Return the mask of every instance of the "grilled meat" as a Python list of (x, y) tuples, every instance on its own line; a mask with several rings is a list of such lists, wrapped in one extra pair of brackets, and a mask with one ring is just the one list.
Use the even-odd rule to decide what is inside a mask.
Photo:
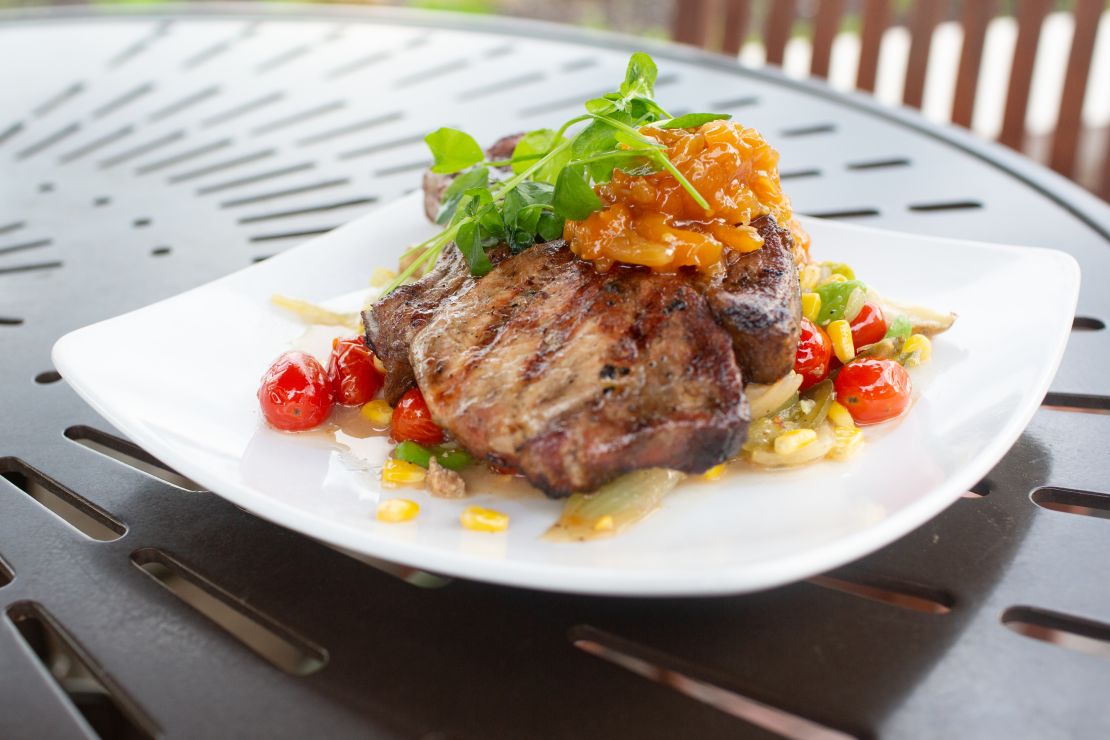
[[(473, 278), (459, 250), (450, 245), (425, 279), (401, 287), (364, 312), (367, 342), (387, 369), (385, 396), (392, 405), (411, 386), (418, 384), (436, 421), (469, 451), (497, 465), (518, 469), (535, 485), (554, 497), (592, 490), (628, 470), (661, 466), (695, 473), (734, 456), (746, 436), (748, 414), (742, 381), (772, 382), (791, 370), (800, 331), (800, 293), (790, 234), (767, 215), (753, 222), (765, 241), (761, 249), (745, 254), (726, 249), (724, 269), (711, 276), (691, 272), (662, 276), (645, 268), (617, 267), (604, 275), (574, 256), (561, 241), (538, 245), (512, 258), (503, 247), (489, 253), (495, 268), (482, 279)], [(425, 212), (433, 221), (450, 176), (425, 174)], [(490, 159), (508, 159), (520, 136), (502, 138), (487, 153)]]
[[(789, 232), (768, 215), (751, 222), (765, 240), (762, 249), (744, 254), (730, 250), (725, 253), (725, 271), (712, 277), (692, 276), (691, 281), (705, 296), (717, 320), (729, 333), (746, 382), (770, 383), (791, 371), (800, 333), (801, 307), (797, 268), (793, 256), (793, 240)], [(427, 171), (424, 176), (425, 212), (429, 219), (434, 221), (443, 192), (454, 176), (437, 175)], [(486, 151), (490, 160), (509, 159), (522, 134), (502, 137)]]
[[(554, 497), (592, 490), (626, 471), (655, 466), (699, 473), (737, 453), (746, 435), (747, 407), (729, 336), (714, 320), (704, 298), (682, 281), (641, 268), (619, 267), (604, 275), (574, 256), (561, 241), (536, 246), (500, 264), (481, 280), (466, 279), (431, 315), (421, 314), (426, 324), (409, 334), (415, 378), (435, 419), (470, 452), (498, 465), (517, 468), (535, 485)], [(383, 327), (380, 309), (375, 306), (377, 332)], [(452, 265), (461, 259), (451, 254), (446, 261)]]
[[(460, 251), (452, 246), (441, 255), (433, 269), (420, 281), (400, 286), (363, 313), (367, 344), (386, 369), (384, 393), (386, 399), (392, 406), (415, 383), (409, 357), (409, 348), (413, 337), (424, 327), (446, 299), (475, 281)], [(506, 250), (495, 249), (490, 252), (490, 258), (495, 264), (507, 255)]]
[[(428, 219), (435, 223), (444, 192), (456, 175), (437, 174), (428, 169), (423, 176), (424, 207), (425, 213)], [(486, 158), (491, 161), (510, 160), (517, 144), (525, 134), (521, 133), (502, 137), (486, 150)], [(510, 167), (498, 168), (503, 172), (510, 172)]]
[(792, 238), (788, 230), (779, 226), (771, 216), (762, 216), (751, 223), (763, 237), (764, 243), (760, 249), (747, 253), (726, 250), (724, 259), (725, 269), (721, 274), (708, 279), (695, 278), (717, 320), (730, 333), (737, 358), (746, 382), (770, 383), (780, 378), (792, 369), (800, 333), (801, 304), (798, 271), (793, 257)]

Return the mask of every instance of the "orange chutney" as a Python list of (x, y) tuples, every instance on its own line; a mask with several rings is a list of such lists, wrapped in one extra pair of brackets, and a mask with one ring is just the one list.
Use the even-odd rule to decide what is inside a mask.
[(658, 272), (673, 272), (686, 265), (707, 272), (716, 270), (726, 247), (745, 253), (761, 248), (763, 240), (750, 222), (767, 213), (795, 233), (796, 257), (803, 258), (808, 239), (794, 221), (789, 200), (782, 191), (778, 171), (778, 154), (755, 129), (719, 119), (691, 129), (642, 128), (639, 132), (665, 145), (671, 162), (707, 201), (709, 208), (704, 210), (671, 174), (665, 170), (637, 177), (615, 169), (611, 181), (596, 188), (604, 207), (580, 222), (566, 221), (563, 234), (575, 255), (594, 262), (598, 269), (605, 272), (616, 262), (647, 266)]

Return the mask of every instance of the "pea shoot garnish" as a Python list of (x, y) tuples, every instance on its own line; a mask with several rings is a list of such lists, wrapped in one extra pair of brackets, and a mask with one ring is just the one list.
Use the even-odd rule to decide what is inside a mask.
[[(586, 112), (567, 121), (557, 130), (539, 129), (528, 132), (518, 142), (509, 160), (488, 161), (480, 145), (466, 132), (442, 127), (424, 138), (434, 158), (433, 173), (457, 175), (445, 191), (436, 221), (446, 229), (408, 252), (415, 257), (384, 292), (390, 292), (426, 266), (431, 266), (450, 242), (456, 242), (473, 275), (484, 276), (492, 267), (485, 250), (503, 243), (515, 254), (539, 242), (560, 238), (565, 220), (580, 221), (604, 206), (593, 188), (610, 180), (616, 168), (634, 176), (667, 170), (700, 206), (709, 209), (706, 200), (670, 161), (665, 146), (638, 131), (647, 124), (661, 128), (692, 128), (711, 121), (731, 118), (728, 114), (692, 113), (674, 117), (653, 100), (657, 68), (650, 55), (634, 52), (618, 90), (584, 102)], [(500, 181), (491, 178), (491, 168), (511, 167), (511, 175)]]

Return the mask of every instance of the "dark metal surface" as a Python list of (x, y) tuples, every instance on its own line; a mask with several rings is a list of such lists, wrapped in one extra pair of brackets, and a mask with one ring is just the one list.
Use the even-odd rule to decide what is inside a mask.
[[(1045, 408), (979, 490), (901, 541), (833, 575), (842, 588), (863, 585), (920, 607), (907, 608), (809, 582), (744, 597), (686, 600), (578, 598), (453, 581), (437, 589), (421, 587), (252, 517), (210, 493), (186, 491), (79, 443), (97, 441), (155, 472), (142, 452), (126, 445), (50, 371), (49, 348), (66, 330), (155, 301), (295, 244), (417, 185), (421, 132), (447, 121), (487, 137), (565, 117), (567, 107), (553, 104), (605, 86), (620, 71), (628, 42), (528, 24), (483, 24), (436, 17), (288, 8), (169, 16), (11, 16), (0, 32), (0, 186), (0, 671), (0, 738), (119, 736), (208, 737), (604, 738), (755, 737), (836, 732), (881, 737), (1099, 737), (1110, 732), (1100, 701), (1110, 676), (1109, 658), (1017, 634), (1015, 624), (1040, 619), (1041, 637), (1071, 632), (1098, 645), (1110, 637), (1110, 592), (1105, 574), (1110, 528), (1105, 518), (1044, 508), (1052, 500), (1095, 514), (1110, 502), (1110, 382), (1107, 378), (1110, 262), (1108, 209), (1073, 186), (997, 147), (810, 85), (737, 68), (718, 58), (670, 47), (657, 52), (677, 108), (729, 107), (780, 145), (787, 188), (802, 212), (836, 214), (876, 226), (1067, 249), (1084, 267), (1079, 323)], [(163, 561), (296, 645), (316, 647), (327, 661), (317, 670), (284, 672), (165, 588), (138, 566)], [(101, 523), (95, 540), (67, 525), (23, 490), (56, 493)], [(1036, 296), (1013, 296), (1015, 321), (1036, 308)], [(1042, 487), (1068, 490), (1066, 495), (1030, 497)]]

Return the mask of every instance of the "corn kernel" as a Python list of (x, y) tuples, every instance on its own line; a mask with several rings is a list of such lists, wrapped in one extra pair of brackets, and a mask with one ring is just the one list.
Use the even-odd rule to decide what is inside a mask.
[(820, 311), (822, 303), (820, 294), (813, 292), (809, 292), (801, 294), (802, 312), (804, 317), (811, 321), (815, 322)]
[(612, 531), (614, 528), (614, 521), (612, 515), (605, 515), (598, 518), (594, 525), (593, 529), (596, 531)]
[(422, 483), (425, 479), (427, 471), (422, 467), (406, 461), (391, 458), (386, 460), (382, 473), (382, 482), (389, 486), (410, 485)]
[(370, 282), (371, 287), (380, 288), (385, 287), (397, 277), (397, 273), (384, 267), (378, 267), (373, 270)]
[(851, 457), (861, 447), (864, 440), (863, 431), (857, 427), (835, 427), (834, 431), (835, 441), (833, 447), (826, 456), (830, 459), (842, 461)]
[(853, 269), (848, 265), (842, 263), (824, 262), (822, 267), (827, 267), (833, 274), (841, 274), (850, 280), (854, 280), (856, 276)]
[(913, 334), (904, 342), (902, 353), (905, 358), (905, 367), (914, 367), (928, 361), (931, 357), (931, 341), (925, 336), (921, 334)]
[(846, 364), (855, 358), (855, 351), (850, 324), (845, 320), (841, 319), (832, 322), (826, 327), (826, 331), (831, 341), (836, 356), (842, 363)]
[(824, 280), (819, 284), (823, 285), (833, 283), (841, 283), (848, 282), (848, 278), (844, 275), (839, 273), (832, 273)]
[(500, 532), (506, 530), (509, 524), (509, 516), (497, 511), (476, 506), (469, 506), (463, 512), (460, 519), (462, 526), (466, 529), (474, 531), (491, 532)]
[(390, 426), (393, 410), (385, 400), (377, 399), (369, 402), (363, 405), (360, 410), (360, 415), (377, 429), (384, 430)]
[(800, 271), (800, 279), (801, 287), (803, 292), (812, 292), (817, 286), (822, 274), (822, 268), (816, 264), (808, 264)]
[(788, 431), (781, 434), (775, 438), (773, 445), (775, 453), (781, 455), (788, 455), (814, 442), (817, 438), (817, 434), (815, 430), (802, 428)]
[(847, 408), (837, 401), (833, 400), (828, 411), (828, 417), (835, 427), (842, 428), (855, 428), (854, 420)]
[(387, 499), (379, 502), (376, 512), (376, 517), (379, 521), (391, 523), (398, 523), (412, 520), (418, 515), (420, 508), (416, 502), (405, 499)]
[(725, 471), (725, 465), (722, 463), (712, 467), (703, 473), (703, 479), (712, 481), (721, 478)]

